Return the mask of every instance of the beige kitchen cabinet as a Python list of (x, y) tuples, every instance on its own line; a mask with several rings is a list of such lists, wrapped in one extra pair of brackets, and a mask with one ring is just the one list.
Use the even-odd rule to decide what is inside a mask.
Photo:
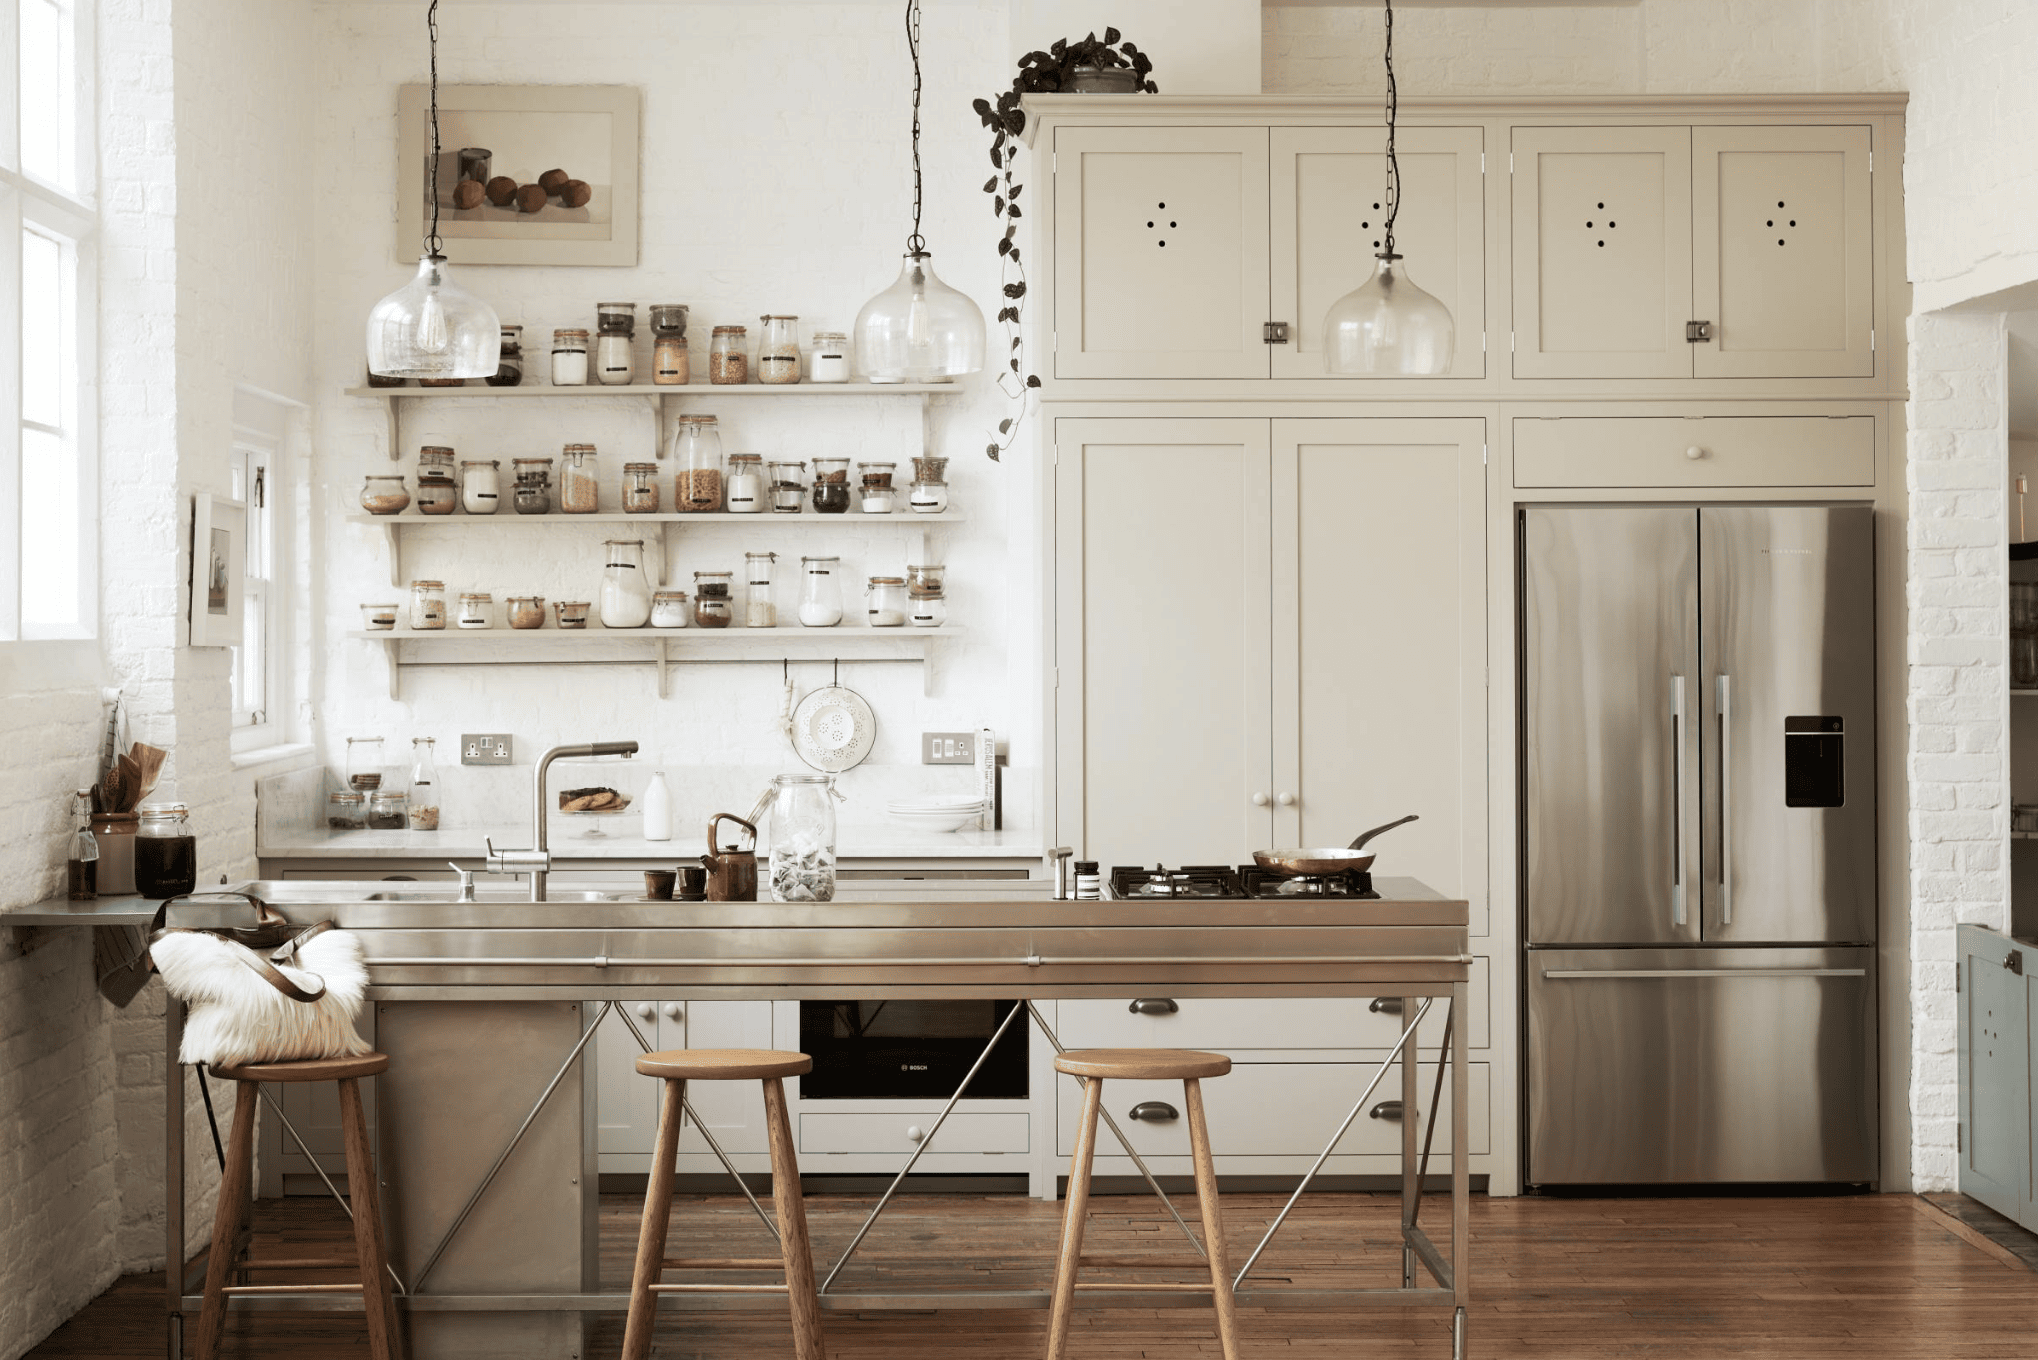
[[(1330, 377), (1324, 372), (1323, 321), (1332, 303), (1367, 280), (1384, 239), (1385, 128), (1329, 126), (1271, 128), (1270, 198), (1271, 320), (1288, 322), (1288, 343), (1268, 346), (1272, 377), (1360, 383), (1371, 379)], [(1448, 378), (1476, 378), (1484, 376), (1485, 301), (1483, 127), (1401, 127), (1396, 150), (1403, 190), (1396, 238), (1406, 276), (1439, 299), (1451, 312), (1456, 326), (1456, 353)]]
[(1561, 415), (1517, 418), (1512, 422), (1514, 485), (1521, 488), (1720, 487), (1872, 487), (1876, 480), (1876, 419), (1870, 415), (1754, 416), (1734, 415), (1621, 417)]
[[(642, 1173), (647, 1171), (655, 1138), (661, 1088), (658, 1080), (636, 1074), (634, 1062), (642, 1051), (619, 1017), (605, 1017), (591, 1047), (596, 1077), (600, 1168), (603, 1173)], [(772, 1015), (769, 1001), (668, 1000), (619, 1002), (654, 1049), (772, 1048)], [(761, 1096), (756, 1082), (690, 1082), (686, 1097), (726, 1153), (765, 1154), (767, 1147)], [(698, 1128), (689, 1120), (680, 1143), (679, 1169), (687, 1174), (721, 1170)], [(737, 1160), (742, 1170), (763, 1170), (763, 1158)]]
[(1794, 378), (1872, 376), (1874, 296), (1869, 125), (1828, 126), (1608, 127), (1523, 126), (1512, 130), (1513, 374), (1519, 378)]

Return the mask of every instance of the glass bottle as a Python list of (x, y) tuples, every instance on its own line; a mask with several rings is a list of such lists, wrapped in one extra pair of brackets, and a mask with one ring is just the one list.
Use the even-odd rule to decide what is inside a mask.
[(520, 514), (548, 514), (552, 506), (551, 475), (554, 460), (550, 458), (520, 458), (512, 460), (515, 482), (513, 498), (515, 511)]
[(447, 613), (444, 582), (435, 580), (416, 580), (411, 583), (411, 599), (409, 613), (410, 628), (414, 631), (436, 631), (445, 629)]
[(688, 307), (680, 304), (654, 304), (648, 311), (654, 339), (653, 372), (652, 382), (656, 385), (686, 385), (690, 380), (690, 363), (686, 332)]
[(373, 515), (393, 515), (410, 506), (411, 500), (403, 474), (384, 474), (370, 473), (365, 476), (360, 502), (364, 509)]
[(749, 453), (738, 453), (729, 455), (725, 506), (729, 513), (760, 513), (768, 509), (769, 495), (760, 455)]
[(97, 900), (98, 892), (97, 874), (100, 851), (89, 826), (90, 790), (80, 790), (75, 793), (72, 814), (76, 822), (67, 864), (68, 900), (75, 901)]
[(634, 377), (633, 341), (635, 322), (635, 303), (598, 303), (597, 308), (598, 337), (596, 343), (594, 361), (595, 377), (601, 385), (629, 385)]
[(694, 623), (701, 628), (725, 628), (731, 625), (733, 614), (731, 594), (732, 573), (724, 571), (698, 571), (693, 574), (695, 585)]
[(599, 594), (600, 621), (604, 628), (639, 628), (647, 624), (651, 613), (652, 593), (643, 564), (643, 539), (606, 541), (607, 559)]
[(866, 514), (892, 514), (896, 505), (894, 480), (896, 465), (893, 461), (859, 462), (860, 488), (860, 511)]
[(747, 329), (741, 326), (717, 326), (712, 330), (710, 358), (710, 382), (715, 385), (742, 385), (748, 382)]
[(499, 460), (470, 460), (461, 462), (462, 482), (462, 506), (466, 513), (480, 515), (493, 514), (500, 506)]
[(848, 510), (851, 498), (848, 482), (849, 458), (818, 458), (813, 459), (812, 501), (816, 512), (826, 514), (841, 514)]
[(551, 380), (553, 386), (587, 386), (589, 368), (588, 345), (588, 332), (583, 329), (560, 329), (553, 332)]
[(796, 384), (801, 378), (802, 358), (797, 329), (798, 316), (766, 315), (761, 318), (761, 332), (757, 356), (758, 380), (761, 384)]
[(599, 492), (595, 445), (589, 444), (568, 444), (563, 447), (559, 480), (561, 509), (568, 514), (595, 514), (599, 507)]
[(832, 627), (839, 623), (844, 612), (839, 580), (839, 556), (802, 556), (802, 588), (799, 609), (799, 622), (806, 627)]
[(846, 383), (850, 380), (851, 367), (847, 334), (838, 332), (816, 331), (813, 337), (813, 352), (806, 376), (807, 381), (815, 383)]
[(498, 387), (515, 387), (521, 384), (523, 373), (523, 357), (521, 351), (522, 324), (503, 324), (500, 329), (500, 356), (496, 375), (485, 379), (487, 385)]
[(869, 578), (865, 594), (868, 627), (895, 627), (905, 625), (908, 609), (904, 577), (874, 576)]
[(656, 463), (632, 463), (624, 464), (622, 492), (623, 509), (625, 513), (644, 514), (658, 512), (660, 497)]
[(367, 793), (381, 787), (384, 776), (384, 747), (382, 737), (368, 738), (347, 738), (346, 776), (348, 788), (355, 792)]
[(770, 815), (770, 885), (773, 901), (832, 901), (836, 880), (836, 820), (833, 776), (826, 774), (791, 774), (774, 777)]
[(435, 739), (428, 737), (413, 738), (412, 764), (409, 797), (409, 828), (414, 831), (435, 831), (439, 829), (441, 813), (434, 756)]
[(805, 466), (804, 461), (774, 461), (767, 464), (769, 473), (772, 510), (776, 513), (798, 513), (802, 510), (805, 493), (803, 482)]
[(159, 899), (194, 892), (196, 884), (196, 841), (188, 826), (188, 809), (180, 802), (142, 804), (136, 836), (135, 891), (144, 898)]
[(707, 513), (722, 510), (724, 500), (722, 452), (718, 418), (712, 415), (683, 415), (676, 418), (669, 453), (675, 472), (674, 511), (684, 513)]
[(746, 628), (773, 628), (777, 626), (776, 606), (773, 595), (772, 570), (777, 554), (769, 552), (746, 552)]

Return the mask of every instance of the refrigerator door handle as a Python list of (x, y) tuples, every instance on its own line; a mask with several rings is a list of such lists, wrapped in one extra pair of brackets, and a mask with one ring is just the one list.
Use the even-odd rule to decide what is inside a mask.
[(1865, 977), (1868, 970), (1861, 968), (1689, 968), (1679, 969), (1581, 970), (1546, 969), (1541, 976), (1548, 980), (1639, 979), (1738, 977), (1807, 978), (1830, 977)]
[(1719, 844), (1721, 924), (1730, 926), (1733, 920), (1732, 901), (1732, 869), (1731, 836), (1733, 824), (1732, 814), (1731, 701), (1731, 677), (1722, 673), (1716, 680), (1716, 703), (1719, 725), (1720, 781)]
[(1683, 757), (1686, 717), (1685, 678), (1674, 674), (1671, 678), (1673, 734), (1673, 755), (1671, 766), (1673, 788), (1672, 881), (1672, 921), (1674, 926), (1683, 927), (1686, 923), (1683, 840), (1685, 815), (1684, 804), (1685, 775)]

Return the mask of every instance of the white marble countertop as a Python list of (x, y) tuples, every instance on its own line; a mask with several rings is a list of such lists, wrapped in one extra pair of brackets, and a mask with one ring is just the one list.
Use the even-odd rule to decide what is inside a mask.
[[(480, 859), (486, 854), (486, 840), (500, 849), (529, 847), (532, 837), (528, 825), (454, 828), (434, 832), (365, 830), (341, 832), (324, 829), (280, 830), (273, 835), (265, 833), (255, 852), (262, 859)], [(891, 826), (843, 824), (837, 832), (838, 859), (917, 860), (997, 859), (1041, 861), (1044, 848), (1036, 834), (974, 831), (928, 834)], [(676, 860), (695, 858), (705, 849), (704, 829), (689, 828), (669, 841), (648, 841), (639, 834), (641, 819), (627, 818), (629, 832), (585, 839), (557, 823), (551, 828), (549, 848), (556, 863), (589, 860)], [(759, 853), (769, 853), (768, 839)]]

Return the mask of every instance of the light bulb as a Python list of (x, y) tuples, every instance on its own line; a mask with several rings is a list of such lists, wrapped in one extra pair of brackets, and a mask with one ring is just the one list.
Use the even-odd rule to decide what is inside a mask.
[(447, 320), (438, 289), (434, 288), (426, 293), (414, 326), (414, 342), (419, 350), (432, 354), (442, 354), (448, 345), (449, 339)]

